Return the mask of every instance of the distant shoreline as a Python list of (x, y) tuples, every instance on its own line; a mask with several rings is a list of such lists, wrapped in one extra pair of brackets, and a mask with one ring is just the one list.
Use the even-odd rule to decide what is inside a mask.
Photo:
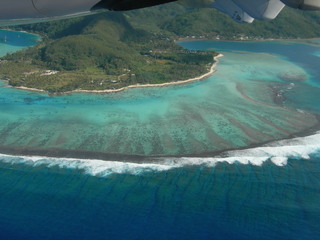
[(274, 38), (256, 39), (225, 39), (207, 38), (200, 38), (194, 37), (196, 38), (188, 37), (181, 37), (177, 39), (176, 42), (183, 42), (202, 41), (216, 41), (235, 42), (254, 42), (273, 41), (301, 41), (316, 40), (320, 40), (320, 37), (312, 38), (286, 38), (288, 39), (282, 38)]
[[(86, 90), (78, 89), (70, 91), (62, 92), (60, 93), (63, 94), (84, 93), (115, 93), (124, 91), (130, 89), (135, 88), (139, 88), (160, 87), (165, 87), (175, 85), (181, 85), (188, 84), (193, 82), (200, 81), (211, 76), (216, 70), (217, 72), (216, 67), (219, 62), (219, 58), (223, 57), (223, 54), (218, 54), (218, 55), (214, 57), (214, 62), (210, 68), (209, 72), (206, 73), (200, 76), (192, 78), (185, 80), (170, 82), (158, 84), (139, 84), (131, 85), (117, 89), (95, 90)], [(17, 86), (19, 87), (9, 85), (7, 85), (17, 89), (44, 93), (48, 91), (46, 91), (41, 89), (24, 87), (25, 86)]]
[(15, 30), (8, 28), (3, 28), (1, 29), (0, 30), (0, 31), (4, 31), (13, 32), (22, 33), (36, 36), (41, 40), (45, 37), (43, 36), (38, 33), (25, 31), (26, 30)]

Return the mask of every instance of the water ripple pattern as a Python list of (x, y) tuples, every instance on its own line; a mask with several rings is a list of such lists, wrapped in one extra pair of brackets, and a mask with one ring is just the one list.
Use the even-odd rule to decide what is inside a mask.
[[(180, 44), (191, 49), (209, 49), (228, 43), (230, 48), (234, 45), (235, 51), (224, 51), (216, 73), (204, 81), (183, 86), (131, 89), (124, 92), (111, 94), (87, 94), (80, 93), (69, 95), (51, 97), (44, 93), (30, 92), (7, 87), (3, 82), (0, 91), (0, 148), (1, 152), (24, 153), (24, 149), (28, 149), (28, 154), (45, 155), (59, 153), (61, 157), (76, 157), (80, 155), (105, 153), (110, 154), (146, 156), (186, 156), (192, 154), (213, 153), (281, 139), (301, 132), (318, 124), (316, 114), (320, 109), (313, 101), (319, 92), (318, 81), (315, 66), (319, 66), (320, 59), (313, 55), (319, 48), (311, 44), (286, 42), (261, 42), (248, 44), (224, 42), (189, 42)], [(301, 55), (297, 61), (293, 61), (292, 48)], [(271, 54), (266, 52), (268, 48), (272, 49)], [(256, 51), (262, 48), (266, 51)]]

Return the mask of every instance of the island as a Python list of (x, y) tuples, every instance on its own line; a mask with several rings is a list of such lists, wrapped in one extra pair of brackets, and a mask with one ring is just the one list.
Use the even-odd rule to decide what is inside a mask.
[[(174, 3), (168, 5), (122, 13), (108, 12), (85, 17), (16, 27), (12, 30), (21, 30), (38, 34), (42, 37), (42, 41), (37, 46), (5, 56), (1, 59), (0, 68), (0, 79), (7, 80), (9, 85), (20, 88), (39, 91), (44, 91), (54, 94), (66, 93), (76, 91), (115, 92), (132, 87), (151, 86), (165, 86), (169, 84), (183, 84), (204, 78), (212, 73), (218, 52), (210, 51), (189, 50), (180, 46), (175, 42), (179, 39), (217, 39), (240, 40), (256, 40), (268, 38), (297, 38), (301, 36), (310, 38), (320, 36), (314, 25), (314, 19), (320, 19), (319, 13), (303, 14), (289, 9), (283, 12), (278, 19), (271, 23), (259, 22), (249, 25), (239, 25), (220, 13), (212, 9), (206, 9), (190, 11)], [(282, 29), (281, 25), (287, 26)]]
[(78, 26), (77, 34), (68, 31), (58, 38), (44, 38), (43, 42), (32, 48), (6, 56), (0, 65), (0, 73), (3, 78), (8, 80), (11, 86), (45, 90), (50, 93), (58, 93), (72, 91), (106, 90), (110, 91), (122, 89), (129, 86), (162, 84), (172, 82), (187, 81), (201, 79), (213, 71), (212, 66), (217, 53), (213, 52), (187, 50), (175, 43), (172, 37), (133, 28), (122, 14), (108, 12), (95, 16), (91, 16), (70, 25), (71, 30)]

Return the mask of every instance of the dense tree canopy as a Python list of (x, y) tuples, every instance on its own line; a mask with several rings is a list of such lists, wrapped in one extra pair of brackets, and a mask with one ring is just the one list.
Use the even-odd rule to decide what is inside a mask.
[[(183, 37), (234, 39), (289, 38), (304, 38), (319, 37), (320, 13), (308, 13), (287, 9), (275, 20), (270, 22), (256, 21), (250, 25), (243, 25), (233, 22), (229, 17), (212, 9), (196, 9), (191, 11), (173, 3), (157, 7), (121, 13), (108, 12), (85, 17), (15, 27), (15, 29), (38, 33), (43, 37), (42, 43), (29, 49), (6, 56), (7, 61), (0, 64), (0, 77), (8, 77), (12, 85), (44, 89), (53, 92), (67, 91), (77, 89), (105, 89), (116, 88), (139, 83), (160, 83), (187, 79), (205, 73), (213, 62), (214, 52), (189, 51), (175, 44), (174, 40)], [(49, 70), (55, 74), (45, 74)]]

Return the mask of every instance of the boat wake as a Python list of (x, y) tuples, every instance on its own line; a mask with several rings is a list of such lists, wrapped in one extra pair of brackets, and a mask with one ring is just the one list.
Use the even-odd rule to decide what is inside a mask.
[(287, 140), (278, 141), (259, 147), (242, 150), (236, 150), (223, 153), (223, 155), (212, 157), (194, 157), (168, 158), (164, 157), (155, 159), (151, 163), (146, 162), (140, 163), (113, 161), (108, 161), (89, 159), (59, 158), (54, 158), (35, 156), (16, 156), (0, 154), (0, 161), (4, 163), (15, 165), (16, 164), (25, 164), (32, 167), (44, 166), (49, 168), (54, 167), (64, 168), (78, 170), (90, 175), (102, 177), (114, 174), (131, 174), (136, 175), (148, 172), (152, 172), (167, 171), (171, 169), (189, 166), (198, 166), (213, 167), (217, 164), (223, 162), (231, 164), (248, 164), (260, 166), (266, 161), (270, 161), (277, 166), (285, 166), (289, 159), (310, 159), (310, 155), (320, 153), (320, 131), (315, 134), (305, 137), (300, 137)]

